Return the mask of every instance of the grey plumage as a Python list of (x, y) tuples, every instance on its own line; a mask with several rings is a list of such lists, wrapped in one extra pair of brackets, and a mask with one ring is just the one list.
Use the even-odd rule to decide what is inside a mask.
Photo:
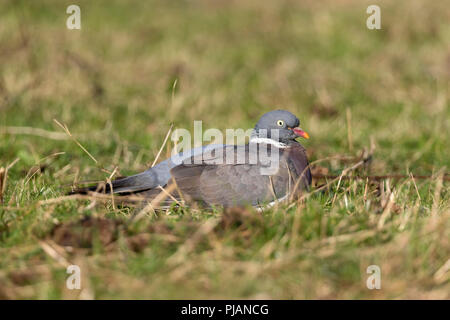
[[(200, 164), (182, 164), (173, 168), (171, 173), (183, 195), (194, 201), (199, 201), (209, 205), (219, 204), (224, 206), (247, 205), (263, 205), (284, 197), (292, 192), (303, 190), (311, 184), (311, 176), (305, 151), (301, 145), (297, 144), (285, 149), (278, 149), (273, 152), (280, 152), (278, 168), (273, 175), (261, 175), (261, 168), (267, 166), (258, 160), (256, 164), (250, 164), (248, 158), (252, 151), (249, 145), (234, 148), (245, 148), (247, 158), (245, 163), (211, 165), (204, 162)], [(262, 142), (257, 148), (263, 148), (270, 147)], [(296, 182), (300, 179), (300, 184), (296, 187)]]
[[(177, 188), (167, 200), (184, 198), (189, 201), (199, 202), (209, 206), (216, 205), (226, 206), (247, 205), (259, 206), (290, 195), (294, 190), (298, 193), (308, 188), (311, 183), (311, 175), (305, 149), (295, 139), (300, 136), (309, 136), (297, 127), (300, 121), (291, 113), (283, 110), (277, 110), (264, 114), (256, 125), (249, 144), (242, 146), (210, 145), (193, 149), (178, 155), (178, 159), (182, 160), (181, 164), (176, 163), (172, 157), (145, 171), (136, 175), (116, 180), (112, 182), (114, 193), (123, 194), (137, 194), (148, 200), (153, 198), (161, 191), (158, 186), (164, 187), (176, 182)], [(274, 164), (276, 160), (277, 169), (269, 175), (261, 173), (266, 169)], [(97, 186), (76, 190), (75, 193), (91, 191), (96, 190)], [(225, 158), (232, 154), (232, 160)], [(110, 192), (108, 184), (105, 192)], [(261, 155), (269, 155), (268, 158)]]
[[(170, 170), (176, 166), (178, 161), (187, 159), (191, 157), (216, 148), (223, 147), (223, 145), (214, 144), (192, 149), (176, 155), (177, 159), (172, 157), (161, 162), (143, 172), (139, 173), (135, 175), (118, 179), (112, 181), (113, 189), (113, 193), (125, 194), (153, 189), (158, 187), (167, 185), (171, 177)], [(96, 185), (84, 188), (80, 188), (70, 193), (85, 193), (91, 191), (97, 191), (99, 185)], [(111, 191), (109, 185), (107, 184), (102, 191), (109, 193)]]

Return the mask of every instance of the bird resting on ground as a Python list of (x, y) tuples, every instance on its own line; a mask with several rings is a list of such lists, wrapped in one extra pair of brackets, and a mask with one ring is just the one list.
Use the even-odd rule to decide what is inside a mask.
[(291, 196), (295, 197), (311, 185), (311, 174), (305, 148), (296, 139), (300, 137), (309, 138), (308, 134), (299, 128), (300, 122), (296, 116), (286, 110), (276, 110), (267, 113), (262, 116), (255, 126), (248, 144), (244, 145), (228, 145), (214, 144), (192, 149), (173, 156), (141, 173), (112, 181), (111, 184), (104, 184), (101, 191), (98, 185), (75, 190), (71, 193), (87, 193), (91, 191), (100, 191), (122, 195), (132, 195), (141, 197), (143, 201), (150, 202), (162, 192), (170, 193), (160, 204), (167, 206), (174, 202), (183, 201), (190, 203), (194, 202), (209, 206), (221, 206), (226, 207), (252, 205), (256, 207), (273, 204)]

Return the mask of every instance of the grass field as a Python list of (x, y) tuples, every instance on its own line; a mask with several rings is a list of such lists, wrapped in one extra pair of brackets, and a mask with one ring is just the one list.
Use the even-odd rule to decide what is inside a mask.
[[(406, 0), (402, 1), (260, 1), (254, 0), (216, 1), (12, 1), (0, 1), (0, 174), (2, 178), (0, 213), (0, 298), (13, 299), (201, 298), (286, 299), (450, 299), (450, 192), (449, 188), (450, 152), (450, 12), (447, 1)], [(284, 108), (296, 114), (312, 139), (303, 142), (311, 161), (316, 161), (313, 173), (345, 178), (315, 179), (311, 192), (301, 201), (261, 212), (252, 209), (202, 210), (175, 207), (166, 212), (149, 212), (133, 221), (134, 208), (119, 207), (113, 200), (64, 198), (73, 183), (88, 180), (106, 180), (114, 171), (114, 177), (137, 173), (151, 166), (172, 122), (175, 128), (192, 128), (194, 120), (203, 120), (203, 128), (250, 128), (265, 111)], [(66, 7), (74, 2), (81, 7), (81, 30), (66, 29)], [(366, 29), (366, 8), (371, 4), (380, 5), (382, 30)], [(66, 289), (67, 265), (79, 265), (82, 277), (80, 290)], [(378, 265), (381, 271), (381, 290), (367, 289), (367, 266)], [(357, 166), (362, 154), (372, 154), (371, 160)], [(67, 126), (74, 138), (68, 136), (54, 120)], [(388, 176), (381, 179), (360, 179), (354, 176)], [(171, 152), (169, 142), (160, 159)], [(92, 155), (91, 159), (76, 140)]]

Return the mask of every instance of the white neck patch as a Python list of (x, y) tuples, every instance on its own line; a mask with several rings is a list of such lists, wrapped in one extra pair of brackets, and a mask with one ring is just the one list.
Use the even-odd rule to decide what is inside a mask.
[(287, 145), (278, 141), (268, 138), (252, 137), (249, 142), (252, 143), (262, 143), (269, 144), (273, 145), (278, 148), (287, 148)]

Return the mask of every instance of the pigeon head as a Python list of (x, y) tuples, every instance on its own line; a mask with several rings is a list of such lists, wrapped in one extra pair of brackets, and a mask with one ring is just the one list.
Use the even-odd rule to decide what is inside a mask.
[(295, 140), (296, 138), (301, 137), (308, 139), (309, 135), (305, 132), (299, 128), (300, 122), (298, 118), (295, 115), (288, 111), (282, 110), (277, 110), (266, 113), (262, 116), (257, 123), (254, 129), (254, 135), (259, 138), (267, 138), (278, 141), (284, 143), (288, 143)]

